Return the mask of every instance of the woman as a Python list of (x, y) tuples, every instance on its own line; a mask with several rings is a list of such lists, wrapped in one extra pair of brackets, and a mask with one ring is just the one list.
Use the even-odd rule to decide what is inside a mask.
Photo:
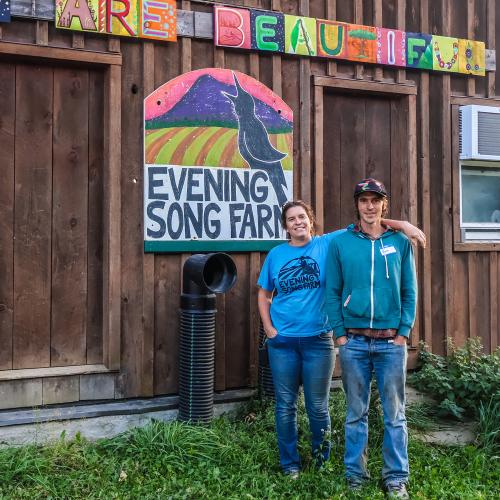
[[(327, 252), (330, 241), (344, 230), (314, 237), (314, 215), (312, 209), (302, 200), (286, 202), (282, 210), (281, 222), (288, 235), (289, 241), (272, 249), (265, 260), (259, 279), (258, 306), (267, 338), (268, 350), (276, 397), (276, 426), (281, 467), (284, 473), (297, 479), (300, 469), (300, 459), (297, 448), (297, 435), (296, 408), (299, 386), (302, 381), (306, 408), (312, 437), (312, 451), (317, 467), (321, 465), (330, 455), (328, 398), (335, 360), (334, 344), (324, 307), (325, 270)], [(407, 222), (383, 220), (392, 227), (403, 231), (411, 239), (425, 246), (425, 235), (417, 228)]]

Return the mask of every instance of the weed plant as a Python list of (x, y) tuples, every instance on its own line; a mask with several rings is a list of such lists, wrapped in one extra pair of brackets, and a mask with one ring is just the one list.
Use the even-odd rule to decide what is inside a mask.
[(452, 416), (460, 420), (466, 417), (479, 418), (479, 410), (483, 406), (483, 414), (487, 411), (485, 405), (491, 404), (498, 409), (500, 402), (500, 349), (489, 355), (484, 355), (480, 339), (476, 338), (471, 338), (460, 348), (455, 347), (452, 340), (448, 339), (448, 349), (449, 355), (445, 357), (428, 352), (425, 344), (421, 344), (419, 356), (420, 370), (409, 377), (409, 383), (420, 390), (433, 396), (438, 402), (437, 411), (439, 416)]
[(479, 412), (478, 435), (478, 444), (488, 451), (491, 455), (499, 457), (500, 453), (500, 400), (493, 398), (487, 403), (480, 402)]
[[(92, 443), (80, 438), (70, 441), (63, 439), (51, 446), (30, 446), (0, 450), (0, 499), (64, 498), (87, 499), (263, 499), (305, 499), (384, 498), (379, 479), (382, 463), (381, 453), (383, 434), (380, 405), (375, 394), (370, 412), (369, 466), (373, 479), (359, 494), (353, 495), (346, 489), (343, 477), (343, 422), (345, 415), (345, 401), (342, 392), (332, 394), (330, 408), (332, 419), (332, 457), (319, 472), (312, 465), (304, 404), (299, 403), (300, 449), (305, 470), (296, 481), (280, 474), (272, 404), (255, 401), (234, 418), (218, 418), (208, 426), (195, 426), (174, 422), (166, 423), (154, 421), (147, 426), (116, 437)], [(410, 432), (409, 450), (411, 471), (410, 490), (414, 499), (475, 499), (500, 498), (500, 474), (498, 460), (485, 449), (479, 449), (472, 446), (445, 448), (422, 443), (413, 439)]]

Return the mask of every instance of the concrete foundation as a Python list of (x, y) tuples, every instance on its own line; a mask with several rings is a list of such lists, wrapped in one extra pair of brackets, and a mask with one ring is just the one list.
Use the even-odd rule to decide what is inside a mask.
[[(177, 418), (178, 411), (177, 407), (178, 397), (161, 397), (144, 400), (129, 400), (118, 402), (105, 402), (89, 405), (80, 405), (24, 410), (8, 410), (0, 413), (0, 447), (21, 446), (31, 444), (46, 444), (59, 440), (62, 436), (69, 440), (74, 439), (78, 434), (87, 439), (92, 440), (112, 437), (127, 431), (135, 427), (144, 427), (152, 420), (171, 421)], [(214, 415), (219, 416), (237, 410), (247, 400), (256, 393), (252, 389), (241, 391), (229, 391), (215, 396)]]

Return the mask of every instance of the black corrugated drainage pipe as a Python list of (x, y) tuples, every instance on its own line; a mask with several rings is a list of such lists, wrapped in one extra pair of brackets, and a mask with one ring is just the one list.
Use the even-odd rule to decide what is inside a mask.
[(188, 258), (183, 267), (183, 283), (180, 310), (180, 348), (179, 371), (179, 420), (200, 423), (208, 423), (213, 417), (213, 407), (215, 368), (215, 333), (216, 293), (225, 293), (235, 284), (237, 275), (236, 266), (229, 255), (222, 253), (213, 253), (209, 254), (195, 254)]

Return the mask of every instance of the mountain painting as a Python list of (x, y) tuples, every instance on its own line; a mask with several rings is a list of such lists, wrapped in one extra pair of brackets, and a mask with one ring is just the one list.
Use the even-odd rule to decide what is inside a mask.
[(283, 170), (293, 170), (293, 113), (289, 106), (278, 96), (260, 82), (242, 73), (225, 69), (210, 68), (188, 72), (164, 84), (146, 98), (144, 107), (145, 125), (145, 163), (174, 165), (237, 168), (249, 168), (248, 164), (240, 153), (238, 146), (238, 133), (239, 123), (232, 101), (227, 96), (237, 94), (235, 78), (246, 92), (252, 96), (255, 107), (255, 116), (265, 127), (269, 141), (275, 149), (285, 155), (281, 163)]

